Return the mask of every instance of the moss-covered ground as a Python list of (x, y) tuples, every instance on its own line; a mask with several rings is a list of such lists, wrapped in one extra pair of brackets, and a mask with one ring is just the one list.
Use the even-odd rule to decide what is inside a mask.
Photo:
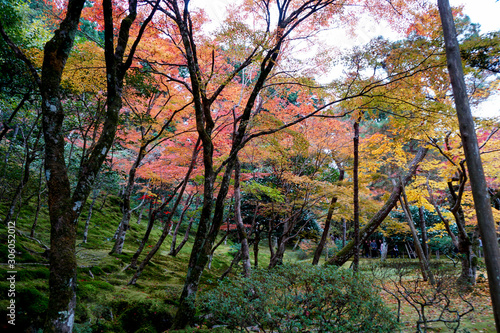
[[(135, 285), (127, 285), (135, 270), (126, 269), (147, 227), (145, 219), (138, 225), (136, 217), (132, 219), (131, 227), (128, 231), (123, 254), (119, 255), (109, 255), (113, 242), (113, 235), (120, 220), (120, 212), (117, 197), (110, 197), (102, 208), (99, 203), (94, 207), (87, 244), (82, 242), (84, 226), (88, 209), (84, 210), (79, 222), (77, 248), (78, 269), (77, 304), (74, 332), (164, 332), (170, 328), (183, 285), (192, 244), (192, 237), (176, 257), (168, 256), (171, 239), (169, 235), (159, 251), (147, 267)], [(29, 236), (35, 213), (35, 207), (28, 205), (21, 210), (16, 223), (16, 242), (15, 246), (16, 274), (15, 296), (16, 306), (16, 332), (40, 332), (48, 304), (48, 289), (49, 269), (45, 249), (49, 244), (49, 226), (46, 207), (41, 212), (34, 239)], [(483, 277), (470, 294), (476, 309), (461, 320), (460, 332), (495, 332), (487, 283)], [(0, 310), (2, 318), (6, 318), (10, 299), (8, 295), (10, 284), (7, 278), (11, 275), (6, 264), (8, 259), (8, 231), (6, 225), (0, 225)], [(231, 240), (218, 247), (211, 264), (211, 268), (206, 270), (202, 279), (203, 289), (210, 288), (230, 264), (234, 250)], [(415, 332), (416, 311), (404, 303), (401, 312), (401, 319), (405, 324), (404, 332)], [(285, 261), (310, 263), (310, 257), (300, 251), (288, 250)], [(162, 224), (154, 227), (141, 259), (155, 243), (161, 232)], [(259, 264), (264, 267), (269, 261), (269, 252), (264, 243), (259, 255)], [(451, 332), (450, 328), (440, 323), (432, 326), (429, 332)], [(397, 301), (387, 293), (381, 293), (387, 303), (397, 310)], [(375, 259), (363, 259), (361, 265), (368, 272)], [(192, 332), (210, 331), (202, 327), (194, 327), (185, 331)], [(11, 327), (3, 320), (0, 330)], [(0, 217), (4, 217), (5, 207), (0, 206)], [(220, 328), (211, 331), (224, 330)]]

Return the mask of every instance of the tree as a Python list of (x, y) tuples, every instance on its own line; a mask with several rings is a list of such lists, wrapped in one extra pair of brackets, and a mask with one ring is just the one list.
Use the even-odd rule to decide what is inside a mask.
[(474, 122), (470, 110), (460, 54), (452, 12), (448, 0), (438, 0), (439, 10), (443, 27), (448, 67), (455, 100), (461, 136), (464, 148), (478, 221), (482, 239), (486, 265), (489, 279), (490, 291), (493, 306), (497, 332), (500, 332), (500, 249), (497, 242), (495, 226), (493, 218), (488, 190), (486, 184), (476, 136)]
[(39, 77), (34, 66), (15, 45), (11, 46), (28, 67), (38, 84), (42, 97), (42, 119), (45, 144), (45, 173), (47, 180), (49, 211), (51, 226), (50, 274), (49, 283), (50, 298), (45, 327), (45, 332), (72, 332), (76, 302), (76, 259), (75, 255), (76, 223), (107, 153), (113, 143), (118, 121), (118, 114), (122, 105), (122, 95), (123, 81), (126, 71), (132, 65), (133, 56), (142, 35), (155, 10), (143, 21), (137, 37), (131, 48), (130, 53), (125, 57), (131, 27), (137, 16), (137, 2), (133, 0), (129, 1), (128, 14), (122, 19), (116, 49), (114, 43), (113, 5), (110, 0), (105, 0), (103, 4), (105, 39), (105, 51), (107, 86), (107, 108), (104, 122), (100, 135), (91, 152), (80, 171), (76, 187), (72, 191), (64, 157), (64, 140), (62, 129), (66, 116), (61, 100), (61, 83), (63, 72), (74, 42), (85, 1), (79, 0), (70, 0), (65, 8), (64, 18), (50, 41), (45, 43), (41, 77)]

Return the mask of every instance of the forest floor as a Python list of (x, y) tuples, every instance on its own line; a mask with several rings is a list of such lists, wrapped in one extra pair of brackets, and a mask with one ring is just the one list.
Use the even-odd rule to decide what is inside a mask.
[[(105, 206), (94, 208), (87, 244), (81, 242), (86, 215), (80, 217), (77, 247), (78, 272), (77, 305), (74, 333), (104, 332), (163, 332), (170, 326), (182, 289), (192, 244), (192, 237), (176, 257), (168, 256), (171, 238), (167, 237), (160, 250), (147, 267), (135, 285), (126, 285), (135, 272), (126, 268), (137, 247), (146, 227), (145, 219), (139, 224), (133, 221), (127, 235), (124, 251), (122, 255), (108, 255), (113, 245), (112, 236), (121, 217), (116, 197), (110, 197)], [(48, 300), (48, 261), (44, 252), (49, 243), (49, 227), (46, 212), (42, 212), (33, 238), (29, 237), (34, 214), (34, 207), (27, 206), (19, 215), (16, 227), (16, 328), (17, 332), (36, 332), (42, 323)], [(448, 294), (450, 302), (448, 318), (455, 313), (464, 313), (473, 305), (474, 311), (462, 316), (458, 332), (495, 332), (490, 298), (485, 273), (480, 271), (478, 282), (466, 295), (466, 301), (455, 295)], [(402, 332), (415, 332), (419, 309), (418, 297), (429, 299), (433, 296), (420, 290), (426, 286), (421, 281), (415, 289), (413, 307), (400, 296), (395, 297), (390, 294), (398, 295), (394, 281), (398, 281), (399, 267), (403, 259), (387, 259), (383, 276), (378, 275), (380, 285), (385, 287), (380, 293), (386, 303), (397, 312), (399, 298), (401, 302), (400, 319), (404, 326)], [(216, 285), (219, 277), (228, 267), (236, 250), (232, 242), (228, 241), (220, 246), (215, 253), (210, 268), (203, 273), (201, 292)], [(8, 230), (3, 224), (0, 228), (0, 293), (5, 296), (0, 298), (0, 311), (4, 319), (9, 301), (6, 297), (10, 287), (7, 262), (8, 256), (7, 236)], [(311, 259), (301, 250), (288, 250), (284, 261), (295, 263), (310, 263)], [(380, 263), (380, 259), (369, 259), (363, 258), (360, 265), (362, 274), (373, 275), (375, 268), (374, 263)], [(453, 328), (440, 322), (429, 324), (427, 332), (454, 332)], [(141, 257), (154, 245), (161, 232), (160, 227), (155, 227)], [(438, 318), (440, 306), (425, 306), (425, 317), (429, 320)], [(270, 259), (269, 251), (263, 247), (259, 253), (259, 266), (266, 266)], [(197, 327), (185, 331), (215, 331), (204, 327)], [(405, 276), (405, 281), (418, 281), (415, 277)], [(0, 216), (4, 216), (5, 207), (0, 206)], [(1, 322), (0, 329), (8, 328), (7, 323)], [(410, 264), (410, 259), (404, 259), (405, 265)]]

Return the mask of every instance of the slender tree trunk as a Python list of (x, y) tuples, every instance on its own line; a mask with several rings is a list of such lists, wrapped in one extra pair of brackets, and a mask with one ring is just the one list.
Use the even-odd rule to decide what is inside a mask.
[(4, 220), (4, 224), (7, 224), (11, 219), (14, 214), (17, 203), (20, 202), (22, 192), (24, 188), (28, 182), (30, 177), (30, 171), (31, 163), (35, 160), (36, 156), (36, 152), (41, 135), (41, 131), (39, 131), (36, 137), (32, 148), (29, 147), (29, 143), (28, 141), (31, 136), (33, 131), (37, 126), (39, 117), (37, 119), (32, 126), (28, 134), (25, 136), (23, 131), (21, 131), (23, 136), (25, 154), (23, 176), (15, 191), (10, 207), (6, 216)]
[[(6, 166), (7, 165), (10, 157), (10, 155), (13, 149), (13, 147), (17, 137), (19, 129), (19, 124), (16, 124), (14, 128), (14, 132), (13, 133), (12, 138), (8, 147), (8, 149), (4, 158), (4, 162)], [(6, 173), (3, 174), (6, 175)]]
[(13, 111), (10, 116), (8, 120), (2, 123), (2, 126), (0, 134), (0, 143), (9, 129), (11, 129), (10, 124), (10, 123), (14, 118), (18, 111), (23, 107), (25, 102), (28, 101), (29, 98), (32, 92), (28, 92), (24, 94), (22, 99), (15, 109)]
[(137, 223), (138, 224), (140, 224), (141, 223), (144, 209), (144, 205), (141, 205), (138, 216)]
[[(8, 161), (10, 157), (11, 152), (13, 148), (12, 148), (16, 139), (19, 128), (19, 124), (15, 124), (14, 132), (4, 159), (4, 167), (1, 173), (0, 174), (0, 180), (2, 180), (1, 184), (2, 183), (5, 184), (7, 183), (4, 179), (7, 174), (7, 171)], [(6, 190), (6, 186), (7, 188), (9, 187), (4, 185), (1, 189), (0, 196), (0, 202), (2, 201)]]
[[(360, 232), (360, 244), (367, 240), (372, 235), (387, 216), (396, 204), (401, 194), (402, 188), (400, 185), (407, 185), (415, 173), (419, 164), (424, 158), (428, 150), (427, 148), (420, 148), (409, 166), (406, 174), (402, 180), (402, 184), (400, 180), (383, 206), (372, 218), (364, 228)], [(352, 241), (345, 246), (333, 257), (326, 263), (341, 266), (354, 255), (354, 242)]]
[[(162, 233), (160, 237), (155, 245), (142, 261), (134, 275), (128, 283), (128, 285), (135, 284), (146, 266), (159, 249), (163, 243), (169, 231), (168, 225), (171, 224), (173, 214), (170, 214), (164, 227)], [(183, 180), (180, 185), (176, 188), (175, 192), (179, 191), (179, 192), (172, 208), (172, 212), (176, 210), (181, 200), (189, 180), (191, 174), (196, 164), (196, 160), (198, 155), (200, 139), (196, 143), (192, 154), (191, 163), (185, 176)], [(156, 208), (155, 212), (160, 212), (165, 206), (169, 201), (167, 199), (157, 210)], [(171, 196), (170, 199), (171, 201), (174, 196)], [(152, 216), (150, 219), (154, 218), (156, 216)]]
[(249, 277), (251, 273), (251, 267), (249, 249), (248, 239), (243, 222), (241, 214), (241, 200), (240, 177), (241, 167), (238, 158), (236, 158), (235, 169), (235, 174), (234, 195), (235, 203), (234, 207), (235, 209), (235, 218), (238, 230), (241, 246), (241, 254), (240, 256), (243, 263), (243, 274), (245, 277)]
[(455, 100), (460, 131), (467, 164), (477, 218), (482, 239), (491, 297), (497, 332), (500, 332), (500, 251), (496, 235), (495, 225), (490, 204), (490, 200), (487, 188), (476, 135), (474, 122), (470, 110), (463, 72), (459, 46), (452, 13), (448, 0), (438, 0), (439, 10), (443, 27), (448, 67)]
[[(194, 197), (194, 195), (189, 195), (187, 199), (183, 210), (176, 225), (173, 233), (172, 238), (169, 255), (175, 256), (178, 253), (173, 254), (175, 251), (178, 232), (181, 225), (184, 219), (185, 214), (192, 203), (192, 201)], [(190, 228), (191, 227), (187, 228), (190, 229)]]
[(420, 242), (418, 236), (410, 210), (404, 188), (402, 190), (402, 198), (399, 199), (400, 202), (407, 219), (412, 235), (416, 252), (418, 256), (421, 268), (422, 276), (424, 281), (429, 280), (432, 285), (436, 284), (435, 283), (434, 277), (430, 269), (428, 261), (423, 250)]
[(430, 260), (430, 253), (428, 245), (428, 239), (427, 235), (425, 219), (423, 207), (419, 207), (419, 219), (421, 232), (422, 238), (422, 249), (424, 253), (424, 254), (428, 261)]
[(346, 246), (347, 236), (347, 222), (345, 218), (343, 218), (341, 219), (342, 225), (342, 246), (344, 247)]
[(194, 217), (191, 217), (189, 223), (185, 232), (183, 240), (181, 241), (179, 245), (170, 251), (169, 254), (170, 255), (174, 257), (177, 255), (186, 243), (187, 242), (189, 237), (189, 233), (191, 229), (192, 225), (194, 221)]
[(254, 258), (254, 268), (258, 268), (259, 249), (260, 237), (260, 231), (256, 231), (255, 233), (255, 237), (253, 246)]
[[(36, 203), (36, 207), (35, 218), (32, 225), (31, 226), (30, 237), (35, 237), (35, 230), (38, 223), (38, 218), (40, 215), (40, 210), (42, 206), (42, 196), (41, 187), (40, 185), (38, 188), (38, 191)], [(41, 186), (41, 181), (40, 180), (40, 184)]]
[[(334, 208), (337, 201), (337, 197), (332, 197), (332, 198), (327, 215), (325, 222), (325, 226), (323, 231), (322, 236), (318, 245), (315, 252), (312, 263), (313, 265), (317, 265), (327, 240), (329, 236), (329, 232), (333, 215)], [(344, 170), (340, 170), (339, 177), (338, 181), (343, 181), (344, 177)]]
[(354, 213), (353, 211), (354, 235), (354, 249), (353, 270), (357, 273), (359, 266), (359, 250), (360, 246), (359, 227), (359, 162), (359, 117), (354, 124), (354, 133), (353, 144), (354, 148), (353, 175), (353, 205)]
[(136, 269), (137, 267), (137, 263), (138, 259), (144, 248), (148, 240), (156, 219), (157, 212), (153, 212), (150, 216), (148, 222), (147, 229), (144, 235), (138, 248), (133, 256), (131, 260), (130, 267)]
[(85, 224), (83, 235), (83, 243), (87, 243), (88, 233), (93, 210), (93, 208), (96, 202), (96, 200), (100, 192), (100, 190), (98, 189), (94, 189), (94, 191), (91, 203), (89, 209), (87, 218)]
[(118, 232), (116, 234), (116, 240), (113, 248), (109, 254), (120, 254), (122, 253), (126, 235), (127, 230), (130, 228), (130, 220), (132, 211), (131, 208), (131, 196), (133, 187), (135, 183), (135, 177), (137, 169), (139, 166), (142, 159), (145, 155), (144, 150), (144, 146), (141, 147), (134, 163), (131, 167), (129, 171), (128, 179), (127, 184), (122, 194), (122, 201), (121, 206), (122, 214), (122, 218), (118, 228)]

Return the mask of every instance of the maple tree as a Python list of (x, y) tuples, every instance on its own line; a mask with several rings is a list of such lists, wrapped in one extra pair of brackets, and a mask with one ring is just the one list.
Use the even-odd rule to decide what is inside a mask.
[(64, 140), (61, 129), (65, 119), (65, 113), (61, 101), (61, 89), (62, 75), (73, 44), (85, 1), (71, 0), (66, 5), (56, 4), (64, 12), (63, 19), (51, 40), (45, 43), (41, 76), (39, 76), (32, 62), (23, 55), (22, 51), (14, 45), (10, 46), (30, 69), (41, 93), (42, 99), (42, 118), (45, 146), (45, 173), (47, 179), (49, 210), (52, 229), (51, 234), (50, 268), (51, 272), (49, 280), (50, 289), (49, 306), (45, 328), (46, 332), (72, 332), (76, 299), (75, 289), (76, 283), (76, 262), (75, 253), (76, 221), (90, 192), (92, 184), (113, 142), (116, 129), (119, 111), (122, 105), (123, 78), (132, 61), (133, 54), (140, 40), (140, 36), (151, 19), (154, 12), (144, 21), (139, 31), (139, 36), (133, 44), (131, 53), (126, 58), (124, 53), (127, 46), (131, 26), (137, 16), (137, 2), (130, 0), (127, 14), (123, 18), (118, 41), (115, 48), (114, 41), (113, 4), (109, 1), (103, 1), (104, 25), (104, 43), (106, 66), (107, 108), (105, 118), (100, 135), (80, 172), (75, 190), (71, 189), (64, 158)]
[[(438, 12), (434, 7), (410, 2), (362, 1), (362, 11), (388, 18), (393, 27), (402, 28), (412, 19), (404, 39), (393, 43), (380, 37), (346, 55), (343, 77), (321, 87), (313, 78), (325, 71), (332, 60), (327, 52), (306, 61), (298, 58), (302, 50), (314, 47), (316, 32), (335, 23), (351, 25), (355, 31), (356, 17), (342, 0), (309, 0), (247, 1), (228, 10), (228, 18), (218, 31), (206, 32), (207, 18), (203, 10), (190, 10), (190, 1), (106, 1), (83, 8), (80, 0), (46, 2), (47, 26), (59, 28), (43, 52), (40, 45), (18, 48), (22, 39), (7, 20), (0, 33), (24, 76), (14, 86), (23, 88), (8, 100), (10, 114), (3, 116), (0, 140), (9, 157), (10, 147), (24, 147), (25, 159), (16, 158), (10, 164), (26, 172), (16, 191), (12, 180), (2, 193), (14, 194), (10, 207), (25, 200), (21, 189), (32, 178), (40, 209), (44, 183), (41, 177), (33, 179), (34, 170), (41, 172), (38, 147), (46, 143), (46, 170), (52, 228), (51, 249), (50, 307), (46, 330), (71, 331), (75, 302), (76, 260), (75, 256), (76, 222), (93, 189), (84, 235), (86, 241), (93, 207), (104, 184), (100, 166), (108, 162), (120, 191), (121, 219), (111, 253), (121, 253), (134, 210), (148, 211), (148, 224), (128, 267), (136, 270), (128, 283), (134, 285), (169, 235), (173, 235), (169, 254), (175, 256), (186, 243), (193, 227), (198, 226), (174, 326), (180, 329), (192, 321), (201, 276), (217, 248), (230, 233), (236, 231), (241, 247), (230, 266), (242, 260), (244, 276), (251, 276), (250, 250), (253, 245), (255, 267), (262, 239), (267, 239), (271, 254), (270, 267), (280, 265), (291, 242), (310, 252), (320, 237), (312, 262), (317, 265), (332, 233), (352, 240), (327, 263), (341, 265), (353, 256), (356, 263), (360, 245), (387, 223), (399, 230), (414, 226), (410, 212), (416, 207), (441, 214), (442, 224), (433, 225), (432, 233), (446, 229), (463, 255), (463, 280), (472, 282), (477, 231), (473, 233), (477, 216), (472, 207), (472, 194), (465, 166), (451, 99)], [(456, 20), (463, 38), (462, 56), (466, 64), (467, 81), (473, 104), (485, 99), (500, 83), (491, 73), (498, 73), (498, 34), (481, 35), (464, 17)], [(498, 125), (493, 121), (476, 121), (492, 206), (498, 206)], [(401, 199), (410, 224), (402, 226), (389, 214)], [(37, 127), (36, 90), (42, 92), (43, 139)], [(149, 252), (144, 255), (153, 227), (161, 221), (160, 236)], [(424, 239), (419, 253), (424, 267), (430, 255)], [(51, 53), (50, 48), (63, 35), (68, 38), (58, 49), (63, 53)], [(183, 240), (177, 244), (182, 223), (188, 224)], [(420, 218), (422, 235), (425, 239), (425, 218)], [(456, 221), (458, 234), (453, 228), (450, 218)], [(113, 148), (112, 164), (106, 157)], [(21, 138), (29, 130), (34, 135)]]

